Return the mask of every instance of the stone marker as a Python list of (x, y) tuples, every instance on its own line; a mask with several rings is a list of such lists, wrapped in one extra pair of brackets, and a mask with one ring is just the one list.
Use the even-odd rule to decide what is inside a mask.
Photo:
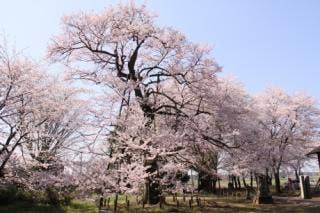
[(258, 177), (258, 185), (257, 194), (254, 200), (254, 203), (257, 204), (271, 204), (273, 203), (273, 199), (271, 195), (270, 194), (269, 189), (269, 185), (267, 181), (267, 177), (264, 175), (260, 174)]
[(310, 188), (310, 181), (309, 176), (302, 176), (298, 177), (300, 178), (300, 189), (301, 195), (300, 195), (302, 199), (311, 199)]

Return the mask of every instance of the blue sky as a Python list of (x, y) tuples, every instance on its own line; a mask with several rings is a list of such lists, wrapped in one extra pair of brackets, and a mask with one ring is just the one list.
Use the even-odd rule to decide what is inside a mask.
[[(182, 31), (192, 40), (198, 42), (204, 42), (214, 47), (213, 55), (224, 69), (224, 75), (236, 75), (253, 94), (270, 85), (280, 86), (290, 91), (302, 90), (320, 99), (320, 1), (316, 0), (209, 0), (138, 0), (138, 2), (147, 4), (149, 8), (159, 15), (158, 22), (162, 25), (172, 26)], [(20, 0), (1, 1), (0, 14), (0, 29), (8, 35), (8, 39), (20, 49), (24, 49), (27, 54), (36, 59), (45, 55), (47, 45), (51, 36), (59, 31), (61, 15), (80, 10), (101, 10), (105, 7), (119, 1), (113, 0)]]

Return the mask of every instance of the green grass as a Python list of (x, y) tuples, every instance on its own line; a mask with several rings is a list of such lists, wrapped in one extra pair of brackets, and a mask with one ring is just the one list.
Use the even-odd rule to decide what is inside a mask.
[(98, 210), (96, 203), (88, 201), (74, 200), (67, 206), (66, 206), (63, 208), (65, 212), (84, 212), (86, 213), (97, 212)]

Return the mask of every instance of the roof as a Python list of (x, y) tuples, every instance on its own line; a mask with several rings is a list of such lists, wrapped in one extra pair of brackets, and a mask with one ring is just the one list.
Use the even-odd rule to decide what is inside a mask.
[(315, 148), (306, 155), (309, 155), (316, 154), (320, 153), (320, 146), (319, 146)]

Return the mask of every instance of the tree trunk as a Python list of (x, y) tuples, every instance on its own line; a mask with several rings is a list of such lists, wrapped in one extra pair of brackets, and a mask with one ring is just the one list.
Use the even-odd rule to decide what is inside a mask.
[(212, 193), (216, 193), (217, 191), (217, 185), (218, 177), (213, 177), (212, 180)]
[(145, 185), (146, 185), (144, 200), (143, 202), (146, 204), (146, 203), (151, 204), (156, 204), (160, 202), (160, 193), (161, 195), (160, 185), (158, 181), (152, 180), (148, 180)]
[(245, 189), (246, 187), (247, 189), (247, 184), (244, 176), (242, 177), (242, 181)]
[(295, 180), (298, 181), (299, 181), (299, 177), (298, 170), (296, 169), (294, 169), (295, 175)]
[(234, 189), (233, 177), (230, 175), (228, 177), (228, 189)]
[(258, 176), (255, 172), (255, 177), (256, 187), (258, 190)]
[(252, 189), (253, 187), (253, 175), (251, 171), (250, 173), (250, 185)]
[(237, 178), (238, 188), (239, 189), (241, 189), (241, 183), (239, 175)]
[(270, 178), (270, 179), (269, 182), (270, 180), (270, 185), (272, 185), (273, 175), (271, 172), (269, 179)]
[(234, 181), (232, 181), (235, 189), (238, 189), (237, 180), (235, 176), (232, 176), (232, 180)]
[[(157, 175), (146, 178), (145, 191), (144, 203), (155, 204), (159, 203), (160, 202), (161, 192), (160, 184)], [(157, 171), (158, 170), (157, 161), (156, 159), (149, 162), (147, 162), (145, 163), (151, 167), (148, 169), (147, 170), (148, 173), (153, 173)]]
[(269, 175), (269, 170), (270, 169), (266, 168), (266, 173), (267, 183), (270, 185), (272, 185), (272, 180), (270, 176)]
[(279, 168), (275, 168), (273, 172), (274, 172), (275, 186), (276, 193), (281, 193), (280, 177), (280, 170)]
[(210, 193), (213, 192), (213, 178), (209, 175), (204, 172), (199, 172), (198, 175), (199, 173), (198, 180), (198, 191), (206, 192)]

